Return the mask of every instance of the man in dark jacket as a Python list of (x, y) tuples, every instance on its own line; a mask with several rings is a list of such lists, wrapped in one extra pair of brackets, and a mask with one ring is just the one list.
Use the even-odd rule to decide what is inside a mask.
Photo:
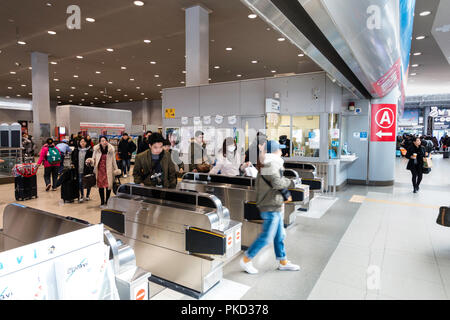
[(209, 172), (211, 168), (210, 160), (207, 154), (206, 150), (204, 146), (204, 133), (201, 131), (197, 131), (195, 134), (194, 140), (191, 144), (189, 150), (188, 159), (190, 160), (189, 167), (189, 171), (194, 172)]
[(138, 143), (138, 147), (137, 154), (141, 153), (149, 149), (149, 138), (152, 134), (152, 131), (147, 131), (142, 137), (141, 141), (139, 142)]
[(163, 147), (164, 139), (160, 133), (153, 133), (149, 139), (149, 149), (137, 155), (135, 160), (135, 164), (133, 172), (134, 182), (138, 184), (142, 183), (147, 186), (156, 186), (166, 188), (176, 188), (177, 182), (177, 174), (175, 166), (171, 159), (170, 153), (163, 151)]
[(122, 162), (122, 166), (123, 174), (126, 179), (127, 176), (127, 172), (131, 171), (130, 170), (132, 153), (136, 150), (136, 146), (127, 133), (124, 133), (119, 143), (118, 148), (119, 156)]

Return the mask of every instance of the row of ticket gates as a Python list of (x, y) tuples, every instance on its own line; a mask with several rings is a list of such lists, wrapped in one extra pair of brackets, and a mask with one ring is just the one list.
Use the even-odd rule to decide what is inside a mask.
[[(222, 280), (224, 266), (243, 250), (250, 246), (262, 229), (262, 220), (256, 207), (255, 177), (234, 177), (196, 173), (186, 173), (178, 184), (177, 190), (142, 186), (130, 183), (121, 185), (118, 190), (116, 196), (110, 198), (105, 209), (101, 213), (101, 222), (120, 246), (132, 248), (136, 266), (151, 273), (148, 280), (161, 286), (169, 288), (197, 298), (201, 296)], [(314, 177), (300, 178), (299, 174), (302, 170), (286, 169), (285, 176), (295, 181), (295, 188), (290, 190), (293, 201), (285, 204), (284, 213), (284, 223), (286, 227), (294, 224), (299, 210), (307, 211), (316, 193), (323, 192), (323, 178)], [(52, 234), (40, 232), (33, 238), (23, 234), (24, 230), (8, 227), (8, 221), (16, 221), (14, 225), (31, 226), (24, 221), (17, 223), (17, 218), (4, 218), (4, 227), (1, 236), (14, 238), (25, 244), (42, 239), (38, 237)], [(33, 220), (38, 214), (38, 210), (23, 206), (14, 208), (14, 214), (26, 216), (25, 212), (31, 209)], [(89, 225), (76, 219), (69, 219), (74, 226)], [(116, 250), (116, 259), (121, 262), (120, 251), (125, 252), (129, 256), (129, 250)], [(56, 236), (60, 230), (51, 231)], [(0, 252), (9, 249), (0, 247)], [(59, 219), (68, 219), (54, 215)]]

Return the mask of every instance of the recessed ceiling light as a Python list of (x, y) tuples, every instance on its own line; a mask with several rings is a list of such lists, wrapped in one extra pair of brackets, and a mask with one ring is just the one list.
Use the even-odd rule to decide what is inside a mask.
[(72, 95), (71, 93), (70, 97), (74, 97), (73, 93)]
[(417, 74), (415, 73), (411, 73), (411, 76), (415, 76)]
[(184, 74), (186, 74), (186, 71), (184, 70), (181, 72)]
[(129, 101), (133, 101), (133, 99), (129, 99)]
[(129, 95), (125, 94), (124, 93), (124, 97), (127, 97)]
[(160, 85), (162, 84), (157, 84), (158, 87), (162, 86)]
[(57, 96), (58, 99), (62, 97), (61, 96)]
[(102, 73), (99, 71), (94, 72), (97, 74), (98, 74)]
[(56, 32), (54, 31), (48, 31), (47, 30), (48, 34), (52, 35), (56, 35)]
[(93, 87), (93, 85), (92, 84), (88, 84), (89, 87)]
[(412, 55), (417, 56), (418, 56), (422, 54), (421, 52), (417, 52)]
[(255, 14), (250, 14), (249, 13), (248, 18), (253, 19), (254, 19), (258, 16)]
[(81, 59), (83, 59), (83, 56), (78, 55), (77, 57), (76, 55), (76, 58)]
[(138, 86), (135, 88), (139, 90), (141, 88)]
[(253, 61), (250, 62), (254, 64), (258, 63), (258, 61), (257, 60), (253, 60)]
[(74, 100), (69, 100), (69, 102), (72, 102)]
[(210, 81), (213, 79), (209, 78), (207, 79)]
[(286, 40), (284, 39), (286, 38), (281, 37), (277, 39), (277, 40), (281, 42)]
[(31, 91), (30, 93), (29, 91), (28, 95), (32, 95)]
[(154, 77), (157, 78), (160, 76), (157, 74), (155, 74)]
[(144, 40), (145, 43), (151, 43), (151, 40)]
[(113, 84), (113, 82), (111, 81), (109, 81), (108, 84)]
[(425, 38), (425, 36), (420, 36), (416, 37), (416, 40), (421, 40)]
[(100, 93), (104, 93), (104, 91), (100, 91)]
[(141, 93), (141, 95), (145, 95), (145, 93)]
[(56, 65), (57, 63), (58, 62), (53, 61), (49, 63), (53, 64), (51, 65)]
[(271, 70), (271, 73), (276, 73), (276, 70)]
[(219, 66), (214, 66), (215, 69), (219, 69), (221, 67)]
[(23, 84), (20, 86), (25, 87), (26, 87), (26, 84)]
[(28, 67), (29, 70), (32, 70), (32, 67)]
[(119, 100), (115, 100), (115, 102), (119, 102)]
[(21, 95), (19, 94), (15, 95), (18, 97), (21, 97)]
[(424, 11), (419, 14), (421, 16), (426, 16), (432, 13), (429, 11)]
[(117, 89), (115, 90), (120, 92), (121, 90), (122, 89)]
[(54, 90), (58, 92), (61, 90), (57, 88), (57, 89)]
[(82, 100), (81, 98), (81, 101), (85, 101), (84, 97)]
[(150, 61), (151, 64), (156, 64), (156, 62), (154, 61)]
[(95, 97), (93, 98), (96, 100), (99, 98)]
[(240, 74), (235, 75), (238, 77), (242, 77), (242, 75)]
[(109, 52), (113, 52), (115, 50), (111, 48), (109, 48), (105, 49)]
[(185, 81), (182, 81), (179, 83), (184, 84), (185, 84)]
[(78, 78), (78, 75), (73, 75), (74, 78)]
[(12, 87), (8, 87), (9, 91), (10, 90), (14, 89)]
[(24, 41), (18, 41), (16, 42), (20, 45), (26, 45), (26, 42)]
[(13, 75), (17, 73), (14, 71), (10, 71), (10, 74), (14, 74)]
[(95, 20), (94, 18), (87, 17), (89, 18), (86, 18), (86, 21), (91, 22), (91, 23), (96, 21)]
[(144, 4), (144, 2), (142, 1), (134, 1), (134, 5), (139, 6), (143, 6)]
[(305, 54), (302, 53), (298, 54), (299, 57), (303, 57), (304, 55)]
[(72, 90), (75, 90), (77, 88), (75, 87), (71, 87)]
[(84, 95), (88, 95), (87, 91), (86, 93), (85, 91)]
[(135, 81), (135, 79), (133, 78), (128, 79), (131, 81)]
[(226, 50), (227, 51), (232, 51), (232, 48), (231, 47), (227, 47)]
[(126, 70), (127, 68), (124, 66), (121, 67), (122, 70)]
[(56, 78), (52, 79), (55, 81), (59, 81), (60, 80)]
[(413, 64), (412, 67), (418, 67), (420, 65), (418, 64)]
[(52, 5), (52, 3), (46, 3), (46, 6), (51, 7)]

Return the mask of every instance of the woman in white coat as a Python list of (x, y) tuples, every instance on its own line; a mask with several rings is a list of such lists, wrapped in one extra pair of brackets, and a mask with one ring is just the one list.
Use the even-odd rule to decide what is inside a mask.
[(209, 174), (220, 174), (230, 176), (236, 176), (240, 175), (240, 171), (242, 155), (237, 149), (237, 145), (235, 141), (232, 137), (228, 137), (224, 139), (222, 148), (220, 149), (216, 159), (217, 160), (215, 166), (210, 170)]
[[(110, 144), (105, 136), (101, 136), (98, 144), (94, 148), (93, 154), (92, 158), (85, 160), (94, 166), (94, 172), (96, 176), (101, 202), (101, 208), (104, 208), (110, 196), (114, 181), (115, 177), (121, 174), (121, 170), (117, 166), (114, 147)], [(106, 199), (105, 196), (105, 188), (106, 190)]]

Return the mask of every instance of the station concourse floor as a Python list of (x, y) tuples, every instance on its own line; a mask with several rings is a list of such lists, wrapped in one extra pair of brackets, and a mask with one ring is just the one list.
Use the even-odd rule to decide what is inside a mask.
[[(287, 229), (286, 248), (288, 259), (302, 267), (298, 272), (278, 272), (272, 245), (264, 248), (254, 260), (254, 264), (260, 273), (256, 275), (248, 275), (238, 267), (242, 253), (224, 267), (222, 281), (200, 299), (247, 300), (345, 299), (450, 299), (450, 229), (436, 224), (439, 206), (450, 206), (450, 160), (434, 154), (432, 173), (424, 176), (418, 194), (412, 193), (411, 174), (406, 169), (406, 159), (396, 158), (396, 176), (394, 186), (382, 187), (347, 185), (343, 190), (336, 193), (337, 201), (319, 218), (311, 218), (299, 215), (295, 223)], [(59, 190), (46, 192), (43, 180), (43, 170), (38, 171), (38, 198), (22, 202), (26, 205), (65, 216), (71, 216), (95, 223), (100, 223), (100, 215), (98, 190), (94, 188), (91, 193), (91, 202), (62, 204)], [(0, 213), (9, 202), (14, 202), (14, 184), (0, 185)], [(163, 289), (151, 298), (155, 300), (180, 299), (189, 300), (193, 298), (168, 289)], [(131, 182), (132, 178), (128, 177), (121, 182)], [(0, 227), (4, 223), (0, 214)]]

